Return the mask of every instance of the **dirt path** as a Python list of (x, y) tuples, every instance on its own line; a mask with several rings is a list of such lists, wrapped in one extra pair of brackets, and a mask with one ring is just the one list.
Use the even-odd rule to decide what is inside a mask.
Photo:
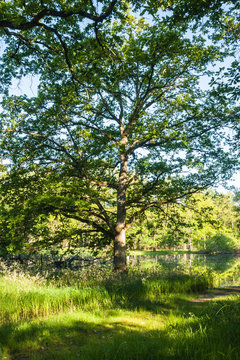
[(209, 290), (209, 291), (190, 301), (195, 303), (206, 302), (212, 300), (214, 300), (222, 297), (226, 297), (232, 295), (239, 295), (240, 297), (240, 286), (233, 286), (229, 287), (223, 288)]

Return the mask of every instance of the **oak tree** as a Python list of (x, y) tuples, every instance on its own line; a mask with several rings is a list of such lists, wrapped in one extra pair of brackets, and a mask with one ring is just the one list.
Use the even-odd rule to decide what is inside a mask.
[[(190, 19), (184, 19), (162, 2), (160, 10), (155, 1), (150, 1), (151, 7), (140, 1), (130, 4), (123, 1), (82, 2), (53, 0), (47, 4), (38, 0), (18, 1), (2, 4), (0, 24), (4, 45), (1, 74), (3, 94), (1, 124), (1, 154), (9, 160), (9, 174), (2, 185), (12, 197), (23, 191), (23, 216), (32, 225), (41, 220), (41, 214), (60, 216), (78, 221), (83, 225), (80, 231), (95, 237), (95, 241), (111, 241), (114, 245), (114, 266), (116, 271), (124, 271), (126, 267), (126, 231), (138, 216), (151, 207), (158, 207), (203, 189), (230, 175), (234, 161), (234, 153), (230, 148), (239, 112), (233, 102), (229, 103), (227, 93), (216, 94), (216, 88), (202, 90), (199, 83), (202, 76), (210, 75), (210, 66), (225, 58), (227, 51), (197, 32)], [(37, 96), (10, 95), (7, 89), (13, 78), (21, 78), (30, 74), (38, 84)], [(32, 186), (34, 178), (37, 183), (37, 190)], [(25, 227), (31, 232), (33, 225)]]

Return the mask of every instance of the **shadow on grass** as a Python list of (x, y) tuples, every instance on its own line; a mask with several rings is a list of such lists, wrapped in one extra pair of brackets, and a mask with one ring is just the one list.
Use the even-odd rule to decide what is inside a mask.
[(207, 290), (209, 284), (208, 280), (203, 277), (190, 276), (186, 275), (178, 275), (174, 274), (172, 277), (158, 278), (157, 277), (149, 278), (144, 281), (140, 278), (128, 277), (127, 280), (123, 277), (122, 279), (118, 278), (111, 281), (107, 280), (102, 282), (102, 287), (110, 297), (113, 307), (120, 307), (126, 310), (143, 310), (152, 312), (154, 314), (166, 314), (172, 311), (176, 313), (181, 313), (179, 307), (184, 307), (184, 303), (189, 308), (189, 304), (188, 300), (202, 292)]
[[(0, 327), (0, 341), (2, 352), (2, 359), (21, 360), (78, 360), (155, 360), (159, 359), (174, 360), (182, 359), (187, 360), (240, 360), (240, 300), (236, 298), (205, 304), (190, 303), (180, 297), (175, 299), (179, 307), (180, 318), (175, 317), (169, 318), (165, 317), (165, 324), (160, 323), (163, 319), (159, 318), (159, 326), (151, 329), (147, 328), (144, 324), (132, 320), (128, 322), (124, 321), (124, 316), (118, 317), (113, 310), (106, 313), (102, 313), (97, 316), (89, 315), (84, 317), (83, 314), (71, 313), (54, 316), (48, 319), (36, 320), (30, 322), (5, 324)], [(142, 313), (143, 320), (146, 314)], [(190, 308), (192, 312), (186, 313)], [(135, 319), (133, 314), (131, 319)]]

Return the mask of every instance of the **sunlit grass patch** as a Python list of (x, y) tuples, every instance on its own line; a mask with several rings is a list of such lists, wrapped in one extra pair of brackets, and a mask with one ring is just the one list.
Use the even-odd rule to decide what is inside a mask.
[(141, 256), (144, 255), (161, 255), (178, 254), (187, 254), (194, 253), (188, 250), (172, 250), (160, 249), (158, 250), (130, 250), (129, 253), (131, 255)]
[[(239, 305), (240, 298), (235, 297), (225, 302), (216, 302), (209, 305), (201, 312), (187, 312), (187, 300), (183, 311), (176, 312), (172, 310), (165, 314), (156, 315), (147, 311), (126, 311), (122, 309), (92, 312), (68, 312), (42, 319), (16, 323), (14, 327), (5, 328), (5, 338), (1, 338), (2, 348), (9, 349), (9, 359), (25, 358), (30, 360), (51, 359), (117, 360), (121, 359), (134, 360), (155, 360), (166, 359), (209, 360), (222, 359), (237, 360), (240, 350), (239, 337), (240, 325), (238, 319), (240, 314)], [(219, 319), (220, 313), (223, 316)], [(230, 313), (226, 311), (227, 307)]]
[(1, 360), (45, 360), (49, 359), (64, 360), (113, 360), (173, 360), (178, 359), (195, 360), (213, 360), (218, 359), (239, 360), (240, 348), (240, 298), (236, 296), (207, 303), (192, 302), (193, 297), (201, 290), (206, 290), (212, 283), (211, 274), (188, 275), (175, 272), (148, 271), (130, 271), (126, 276), (108, 273), (95, 277), (91, 273), (88, 279), (78, 283), (77, 286), (63, 286), (62, 280), (46, 281), (42, 278), (31, 277), (23, 273), (15, 274), (12, 278), (9, 273), (0, 278), (0, 342)]
[(47, 316), (51, 314), (55, 314), (69, 309), (73, 311), (77, 309), (96, 309), (104, 307), (107, 308), (111, 306), (111, 301), (109, 296), (105, 289), (98, 286), (93, 288), (89, 287), (76, 288), (72, 287), (64, 287), (60, 288), (52, 286), (39, 285), (38, 287), (34, 282), (31, 286), (24, 287), (24, 282), (14, 281), (9, 282), (7, 279), (1, 278), (0, 281), (0, 321), (16, 321), (26, 319), (30, 319), (34, 317)]
[[(47, 353), (46, 358), (55, 349), (56, 350), (55, 357), (61, 347), (65, 357), (83, 347), (90, 348), (112, 340), (116, 336), (123, 336), (127, 332), (131, 333), (134, 332), (143, 333), (148, 329), (155, 329), (163, 326), (163, 318), (158, 316), (153, 319), (151, 314), (144, 312), (130, 312), (119, 310), (118, 311), (100, 312), (95, 313), (83, 312), (67, 313), (29, 322), (20, 322), (2, 327), (0, 332), (2, 347), (11, 349), (11, 353), (18, 354), (25, 353), (31, 359), (45, 358), (45, 353)], [(3, 332), (7, 335), (2, 338)], [(63, 358), (59, 353), (60, 358)]]
[[(31, 360), (50, 359), (83, 359), (88, 360), (113, 359), (117, 360), (122, 359), (134, 360), (139, 359), (197, 359), (217, 359), (217, 355), (222, 359), (238, 360), (237, 355), (239, 348), (236, 338), (239, 325), (233, 323), (233, 328), (225, 327), (231, 324), (224, 316), (221, 325), (210, 316), (222, 311), (222, 302), (207, 307), (204, 313), (197, 314), (182, 312), (177, 315), (173, 310), (163, 315), (155, 315), (147, 311), (133, 311), (115, 310), (92, 312), (68, 312), (42, 319), (29, 322), (20, 322), (1, 329), (0, 335), (2, 348), (9, 355), (8, 359), (27, 359)], [(6, 334), (2, 338), (2, 332)], [(233, 305), (229, 302), (228, 306)]]

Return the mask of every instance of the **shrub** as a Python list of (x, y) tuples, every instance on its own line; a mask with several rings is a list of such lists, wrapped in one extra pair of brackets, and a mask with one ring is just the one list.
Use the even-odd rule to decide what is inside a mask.
[(236, 240), (223, 234), (217, 234), (211, 237), (212, 238), (207, 239), (206, 243), (206, 247), (205, 251), (210, 254), (225, 253), (232, 253), (236, 251)]

